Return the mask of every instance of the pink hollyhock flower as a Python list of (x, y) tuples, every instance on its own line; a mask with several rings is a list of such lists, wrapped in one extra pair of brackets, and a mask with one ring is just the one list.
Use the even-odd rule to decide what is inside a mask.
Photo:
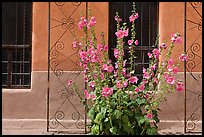
[(123, 76), (126, 76), (126, 68), (123, 68), (122, 73)]
[(178, 83), (177, 81), (176, 88), (176, 89), (178, 92), (182, 92), (184, 88), (184, 83), (183, 83), (179, 81)]
[(105, 51), (108, 51), (108, 45), (105, 45), (104, 48)]
[(182, 42), (181, 34), (177, 33), (173, 34), (171, 34), (171, 40), (173, 44), (177, 44), (175, 43), (181, 44)]
[(138, 79), (135, 75), (134, 77), (130, 77), (129, 79), (130, 83), (137, 83)]
[(128, 40), (128, 45), (132, 45), (133, 41), (132, 40)]
[(143, 75), (143, 76), (145, 79), (149, 79), (150, 77), (150, 76), (146, 71)]
[(114, 17), (115, 21), (121, 22), (122, 20), (122, 19), (116, 16)]
[(115, 69), (119, 68), (118, 67), (118, 65), (116, 61), (115, 63)]
[(149, 51), (148, 53), (148, 57), (151, 58), (152, 58), (152, 55)]
[(146, 70), (143, 66), (143, 71), (142, 69), (143, 73), (146, 73)]
[(94, 100), (96, 99), (96, 95), (95, 94), (91, 94), (90, 97), (93, 101)]
[(134, 43), (136, 44), (134, 45), (138, 45), (139, 43), (137, 39)]
[(174, 67), (172, 70), (172, 71), (175, 75), (178, 71), (178, 67)]
[(84, 77), (84, 82), (88, 82), (88, 77)]
[(171, 72), (173, 68), (172, 69), (172, 65), (168, 65), (167, 68), (169, 72)]
[(108, 65), (106, 64), (103, 65), (103, 70), (107, 71), (108, 69)]
[(128, 35), (129, 29), (127, 29), (123, 31), (125, 37), (129, 36)]
[(72, 44), (72, 46), (74, 49), (77, 48), (77, 41), (74, 41)]
[(180, 61), (185, 61), (186, 60), (187, 61), (188, 60), (188, 56), (185, 54), (181, 54), (181, 56), (179, 58)]
[(139, 88), (137, 86), (135, 89), (136, 94), (138, 91), (139, 93)]
[(114, 34), (119, 38), (123, 38), (125, 36), (124, 31), (120, 30), (119, 30)]
[(101, 73), (101, 80), (104, 80), (105, 78), (104, 73)]
[(90, 95), (86, 89), (84, 91), (85, 98), (88, 99), (90, 98)]
[(68, 86), (69, 86), (74, 82), (71, 80), (66, 81), (68, 82)]
[(167, 83), (172, 85), (173, 83), (174, 85), (175, 80), (175, 76), (171, 75), (167, 75), (169, 76), (165, 76), (167, 77), (165, 78)]
[(164, 43), (163, 42), (160, 46), (161, 49), (166, 49), (167, 47), (168, 46)]
[(171, 57), (168, 61), (168, 65), (173, 65), (173, 59)]
[(111, 65), (109, 66), (108, 66), (107, 70), (108, 72), (112, 72), (114, 69), (112, 65)]
[(116, 87), (120, 89), (121, 87), (122, 89), (122, 86), (121, 81), (117, 81), (116, 83)]
[(82, 16), (80, 19), (80, 22), (78, 24), (79, 29), (81, 29), (85, 26), (87, 25), (87, 21), (85, 17)]
[(107, 97), (108, 95), (112, 95), (113, 93), (113, 88), (110, 88), (106, 86), (107, 87), (103, 87), (102, 90), (102, 96)]
[(158, 79), (157, 78), (153, 78), (154, 83), (158, 83)]
[(149, 98), (149, 94), (147, 92), (144, 96), (146, 99)]
[(156, 64), (155, 64), (151, 66), (150, 69), (152, 70), (156, 70)]
[(125, 67), (127, 60), (124, 60), (123, 65), (123, 67)]
[(143, 85), (142, 83), (139, 87), (140, 91), (144, 91), (145, 87), (144, 83)]
[(124, 86), (122, 87), (127, 87), (128, 86), (128, 82), (126, 81), (124, 81), (122, 85)]
[(153, 118), (153, 114), (149, 113), (147, 115), (146, 113), (146, 117), (149, 119), (152, 119)]
[(91, 81), (90, 84), (89, 84), (91, 88), (94, 88), (95, 84), (95, 82), (93, 81)]
[(101, 44), (97, 44), (97, 50), (101, 51), (103, 49), (103, 45)]
[(118, 56), (119, 52), (119, 50), (115, 48), (114, 51), (114, 56), (116, 59), (120, 56)]
[(154, 58), (158, 58), (160, 53), (159, 49), (155, 48), (156, 49), (152, 49), (154, 50), (152, 51), (154, 55)]
[(135, 15), (133, 14), (129, 17), (129, 21), (132, 22), (134, 22), (136, 18), (137, 19), (139, 16), (137, 12)]

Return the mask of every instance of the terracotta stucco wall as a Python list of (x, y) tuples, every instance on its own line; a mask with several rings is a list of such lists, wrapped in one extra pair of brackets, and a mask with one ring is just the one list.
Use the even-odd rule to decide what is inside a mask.
[[(160, 43), (166, 41), (167, 39), (167, 45), (169, 46), (171, 41), (170, 40), (170, 35), (175, 33), (178, 32), (181, 34), (183, 41), (182, 39), (182, 44), (175, 44), (175, 47), (172, 52), (172, 58), (176, 64), (179, 61), (178, 58), (184, 51), (184, 35), (185, 31), (184, 24), (184, 2), (160, 2), (159, 5), (159, 29), (160, 39)], [(188, 27), (186, 31), (187, 32), (186, 39), (187, 37), (186, 49), (188, 49), (191, 45), (193, 40), (195, 40), (195, 36), (193, 32), (188, 31)], [(192, 12), (187, 12), (187, 16), (189, 20), (196, 17), (196, 14), (191, 11)], [(193, 70), (195, 72), (202, 72), (202, 63)], [(179, 72), (184, 72), (184, 63), (181, 63), (181, 65), (179, 69)], [(202, 56), (202, 46), (199, 48), (201, 48), (197, 54), (201, 56)], [(162, 53), (161, 59), (164, 58), (167, 52), (167, 50)], [(197, 42), (202, 44), (202, 40), (200, 37)], [(194, 62), (199, 62), (199, 58), (195, 58)], [(190, 7), (187, 7), (187, 11), (189, 8)]]

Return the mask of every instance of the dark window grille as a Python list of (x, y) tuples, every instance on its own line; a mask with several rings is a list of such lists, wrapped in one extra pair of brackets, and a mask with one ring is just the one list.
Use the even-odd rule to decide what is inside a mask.
[(30, 88), (31, 82), (31, 55), (32, 33), (32, 2), (3, 2), (2, 5), (2, 87), (5, 88)]
[[(148, 68), (149, 66), (149, 59), (147, 53), (153, 50), (155, 42), (158, 32), (158, 3), (156, 2), (136, 2), (136, 12), (138, 12), (139, 16), (139, 17), (135, 22), (136, 39), (140, 40), (139, 41), (139, 43), (134, 49), (134, 53), (136, 57), (134, 61), (134, 65), (135, 75), (139, 77), (140, 82), (142, 78), (142, 68)], [(127, 26), (130, 28), (131, 27), (131, 23), (129, 23), (129, 17), (132, 13), (131, 14), (132, 8), (132, 2), (110, 2), (109, 5), (109, 51), (110, 59), (114, 62), (116, 61), (114, 56), (114, 52), (113, 51), (116, 46), (117, 42), (117, 39), (115, 35), (116, 30), (116, 22), (114, 19), (115, 14), (116, 16), (116, 12), (118, 12), (120, 17), (123, 19), (123, 22), (127, 22)], [(131, 65), (129, 64), (128, 63), (129, 59), (128, 61), (129, 56), (128, 55), (129, 45), (127, 44), (127, 40), (131, 39), (130, 34), (129, 36), (125, 38), (124, 51), (125, 49), (125, 58), (123, 59), (127, 59), (127, 67)]]

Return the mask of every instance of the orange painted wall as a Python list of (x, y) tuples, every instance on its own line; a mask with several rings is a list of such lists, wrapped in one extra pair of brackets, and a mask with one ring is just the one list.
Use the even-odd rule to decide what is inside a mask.
[[(81, 14), (85, 15), (86, 7), (85, 2), (82, 2), (78, 8), (70, 2), (65, 2), (63, 6), (58, 6), (52, 1), (50, 8), (51, 8), (50, 15), (52, 19), (50, 21), (50, 27), (53, 29), (50, 29), (50, 47), (51, 51), (50, 53), (51, 59), (55, 58), (58, 62), (57, 67), (54, 67), (55, 60), (50, 60), (51, 67), (57, 70), (63, 69), (68, 71), (76, 68), (78, 63), (78, 59), (76, 55), (76, 50), (72, 50), (72, 43), (74, 39), (72, 32), (76, 33), (78, 39), (80, 39), (84, 32), (79, 30), (77, 26), (77, 22), (80, 18)], [(47, 71), (48, 67), (48, 2), (33, 2), (33, 32), (32, 65), (32, 71)], [(88, 8), (90, 8), (97, 21), (96, 28), (96, 35), (100, 41), (100, 32), (104, 32), (107, 44), (108, 34), (108, 2), (88, 2)], [(71, 23), (72, 20), (74, 20), (75, 24), (74, 28), (69, 28), (69, 25), (66, 26), (66, 23), (63, 27), (58, 23), (59, 21), (72, 24)], [(61, 49), (56, 46), (64, 46)], [(55, 56), (57, 50), (59, 55)], [(66, 60), (64, 62), (60, 64), (62, 60)], [(60, 7), (64, 14), (59, 10)], [(74, 11), (75, 10), (74, 14), (70, 14)], [(54, 44), (59, 41), (59, 44)], [(65, 31), (65, 33), (62, 37), (62, 35)], [(68, 30), (66, 31), (67, 26)], [(66, 20), (65, 15), (67, 18)], [(64, 45), (59, 45), (62, 44)]]
[[(175, 47), (172, 52), (172, 58), (174, 61), (174, 63), (177, 63), (179, 61), (178, 58), (184, 51), (184, 36), (185, 32), (184, 25), (184, 2), (160, 2), (159, 5), (159, 29), (160, 39), (160, 43), (166, 40), (167, 40), (168, 47), (170, 43), (170, 35), (175, 33), (178, 32), (180, 33), (183, 39), (183, 40), (182, 44), (176, 44)], [(191, 24), (187, 23), (187, 33), (186, 38), (187, 40), (186, 49), (189, 49), (192, 43), (196, 38), (195, 36), (197, 32), (196, 33), (197, 30), (192, 31), (188, 31), (189, 25)], [(187, 8), (187, 19), (190, 19), (197, 20), (196, 14), (188, 5)], [(202, 38), (200, 37), (197, 42), (201, 44), (201, 46), (199, 50), (196, 54), (200, 55), (202, 58)], [(199, 64), (201, 65), (195, 67), (192, 71), (197, 72), (202, 72), (202, 64)], [(182, 63), (179, 70), (181, 72), (185, 71), (184, 70), (184, 63)], [(200, 58), (194, 58), (193, 61), (197, 63), (201, 61)], [(165, 55), (167, 50), (162, 53), (161, 59), (164, 58)], [(201, 13), (202, 13), (202, 11), (198, 11)], [(202, 9), (201, 7), (200, 10)]]

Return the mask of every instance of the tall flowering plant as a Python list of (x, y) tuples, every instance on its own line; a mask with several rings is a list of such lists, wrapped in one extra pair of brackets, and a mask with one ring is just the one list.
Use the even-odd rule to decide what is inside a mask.
[[(158, 44), (158, 37), (156, 40), (155, 47), (152, 51), (147, 53), (150, 60), (149, 64), (149, 68), (143, 68), (143, 78), (141, 82), (138, 82), (138, 78), (135, 74), (135, 70), (133, 69), (134, 55), (134, 47), (137, 47), (139, 41), (136, 39), (135, 22), (139, 17), (139, 16), (135, 9), (135, 4), (133, 3), (132, 15), (130, 15), (129, 20), (131, 24), (131, 28), (127, 28), (127, 23), (122, 23), (122, 20), (117, 12), (115, 18), (117, 25), (117, 31), (114, 33), (117, 38), (117, 44), (114, 50), (114, 55), (116, 63), (109, 59), (108, 50), (108, 46), (105, 42), (103, 33), (101, 33), (101, 41), (97, 40), (95, 32), (96, 18), (92, 16), (90, 10), (88, 20), (82, 15), (78, 24), (79, 29), (84, 31), (85, 36), (80, 41), (76, 40), (73, 43), (73, 48), (79, 48), (80, 64), (83, 69), (84, 81), (87, 85), (86, 89), (82, 92), (79, 92), (75, 84), (70, 79), (67, 84), (71, 87), (71, 84), (85, 106), (87, 114), (91, 122), (88, 126), (90, 130), (89, 134), (100, 135), (107, 135), (111, 134), (116, 135), (144, 135), (157, 134), (159, 120), (158, 116), (159, 106), (160, 102), (164, 99), (167, 94), (176, 91), (181, 92), (184, 88), (183, 82), (175, 77), (175, 75), (178, 71), (180, 63), (175, 64), (171, 56), (172, 51), (175, 45), (182, 42), (181, 34), (177, 33), (171, 35), (171, 43), (168, 47), (167, 43)], [(129, 35), (131, 35), (131, 39), (127, 41), (129, 48), (129, 53), (130, 57), (129, 59), (130, 67), (126, 67), (127, 60), (124, 59), (124, 38)], [(163, 50), (168, 50), (166, 56), (163, 60), (160, 61), (160, 56)], [(183, 53), (179, 58), (180, 62), (187, 60), (187, 56)]]

